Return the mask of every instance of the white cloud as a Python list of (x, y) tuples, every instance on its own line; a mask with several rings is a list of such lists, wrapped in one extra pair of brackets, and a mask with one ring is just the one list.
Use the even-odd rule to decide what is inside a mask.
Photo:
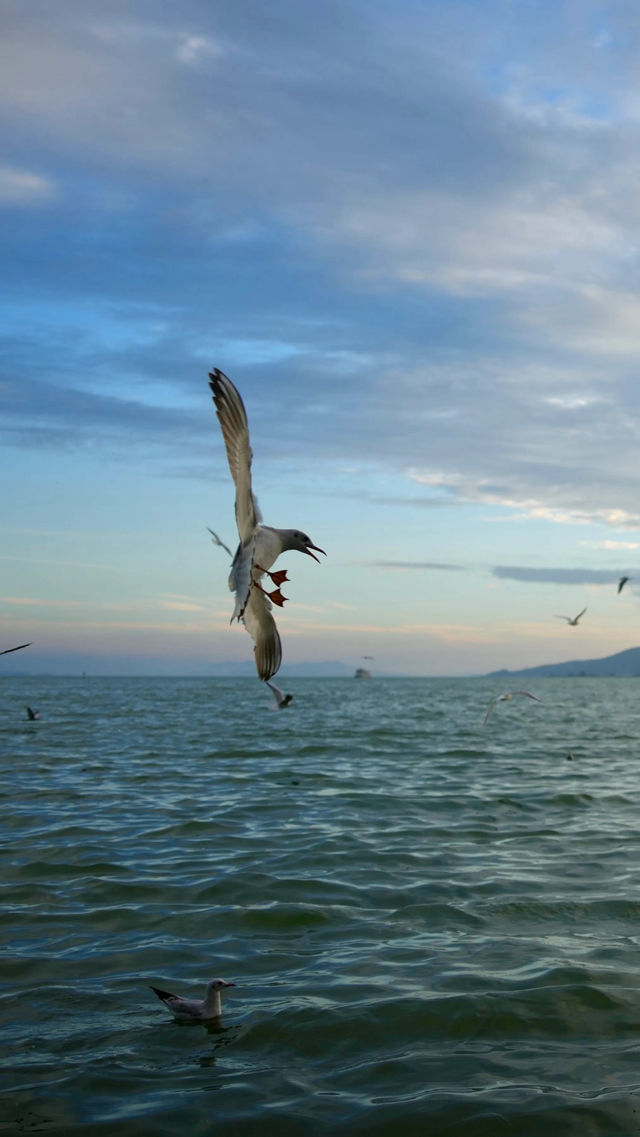
[(9, 166), (0, 166), (0, 202), (6, 205), (29, 205), (36, 204), (49, 199), (55, 195), (56, 188), (53, 180), (28, 170)]
[[(543, 486), (539, 497), (519, 496), (510, 489), (496, 490), (486, 479), (466, 477), (460, 474), (448, 475), (414, 472), (408, 475), (416, 483), (453, 491), (458, 499), (465, 502), (482, 504), (512, 511), (514, 520), (525, 518), (548, 521), (555, 524), (570, 525), (586, 525), (598, 522), (618, 528), (633, 529), (640, 528), (640, 513), (633, 510), (627, 510), (617, 507), (600, 506), (595, 503), (571, 506), (552, 503), (555, 489), (550, 486), (545, 499)], [(572, 484), (568, 490), (575, 493), (575, 488)]]
[(555, 396), (547, 396), (544, 400), (551, 406), (570, 411), (592, 406), (605, 401), (602, 395), (591, 395), (563, 394)]
[(179, 61), (188, 65), (197, 64), (209, 58), (218, 58), (222, 53), (221, 45), (207, 35), (182, 34), (179, 38), (179, 42), (176, 51), (176, 56)]
[(586, 540), (578, 542), (582, 545), (591, 548), (617, 551), (618, 550), (634, 550), (640, 547), (640, 543), (632, 541), (621, 541), (606, 539), (602, 540)]

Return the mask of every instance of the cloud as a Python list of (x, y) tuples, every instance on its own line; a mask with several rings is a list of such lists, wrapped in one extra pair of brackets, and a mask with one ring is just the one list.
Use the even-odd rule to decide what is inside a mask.
[(579, 568), (569, 568), (543, 567), (537, 568), (518, 566), (499, 566), (493, 566), (492, 574), (501, 579), (509, 579), (523, 582), (546, 583), (565, 585), (604, 585), (609, 586), (619, 580), (619, 574), (606, 570), (598, 570)]
[(205, 610), (204, 605), (192, 601), (176, 599), (168, 599), (160, 603), (160, 607), (173, 611), (200, 612)]
[(370, 567), (375, 567), (394, 570), (445, 571), (463, 571), (462, 566), (444, 563), (432, 562), (411, 562), (380, 560), (376, 561), (367, 562)]
[(6, 166), (0, 166), (0, 202), (5, 206), (9, 205), (28, 206), (35, 203), (40, 203), (53, 197), (55, 193), (55, 185), (52, 179), (25, 169)]
[(179, 61), (189, 65), (200, 64), (211, 58), (218, 58), (222, 53), (221, 45), (208, 36), (184, 33), (180, 35), (178, 44), (176, 48), (176, 56)]
[(608, 550), (634, 550), (640, 547), (640, 542), (634, 541), (619, 541), (607, 539), (601, 540), (580, 541), (579, 544), (592, 548), (600, 548)]
[[(45, 8), (28, 0), (6, 27), (0, 89), (14, 142), (0, 185), (15, 207), (7, 242), (5, 286), (15, 298), (1, 376), (11, 445), (67, 450), (109, 445), (136, 460), (161, 452), (192, 477), (210, 461), (206, 369), (230, 368), (244, 395), (263, 460), (314, 468), (328, 494), (335, 492), (337, 464), (375, 463), (379, 475), (405, 479), (412, 504), (484, 507), (488, 515), (624, 529), (640, 527), (636, 471), (640, 424), (636, 369), (640, 304), (636, 299), (639, 153), (635, 106), (624, 76), (633, 54), (625, 39), (571, 2), (562, 9), (573, 34), (560, 40), (531, 5), (518, 35), (491, 4), (481, 15), (471, 5), (409, 6), (400, 16), (391, 4), (331, 3), (316, 10), (279, 0), (266, 22), (239, 5), (190, 2), (169, 15), (139, 0), (123, 15), (91, 0), (66, 0), (52, 23)], [(402, 497), (371, 490), (363, 473), (353, 480), (353, 494), (391, 506)]]

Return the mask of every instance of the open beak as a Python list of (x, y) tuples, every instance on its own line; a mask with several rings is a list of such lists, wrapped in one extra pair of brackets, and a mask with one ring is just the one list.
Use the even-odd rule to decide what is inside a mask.
[(321, 553), (326, 556), (327, 555), (324, 550), (312, 544), (311, 544), (306, 547), (305, 552), (315, 560), (319, 563), (319, 558), (315, 556), (310, 550), (313, 549)]

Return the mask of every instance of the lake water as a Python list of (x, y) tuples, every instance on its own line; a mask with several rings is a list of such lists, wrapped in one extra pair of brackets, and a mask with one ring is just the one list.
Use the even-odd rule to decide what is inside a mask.
[[(225, 1137), (339, 1135), (482, 1137), (629, 1136), (640, 1133), (640, 684), (628, 679), (528, 680), (542, 704), (522, 697), (497, 706), (486, 727), (481, 725), (489, 699), (504, 690), (504, 680), (290, 680), (294, 705), (278, 712), (267, 690), (254, 680), (4, 678), (0, 681), (2, 984), (1, 1134)], [(147, 985), (195, 995), (216, 975), (233, 981), (218, 1028), (174, 1022)], [(42, 719), (27, 722), (25, 704), (37, 707)]]

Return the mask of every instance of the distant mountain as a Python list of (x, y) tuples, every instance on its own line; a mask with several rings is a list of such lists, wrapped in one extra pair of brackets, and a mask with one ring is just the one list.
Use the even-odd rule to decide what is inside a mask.
[(518, 670), (503, 669), (489, 673), (490, 677), (502, 676), (523, 677), (597, 676), (610, 676), (623, 677), (640, 676), (640, 647), (634, 647), (600, 659), (584, 660), (577, 660), (554, 664), (550, 664)]

